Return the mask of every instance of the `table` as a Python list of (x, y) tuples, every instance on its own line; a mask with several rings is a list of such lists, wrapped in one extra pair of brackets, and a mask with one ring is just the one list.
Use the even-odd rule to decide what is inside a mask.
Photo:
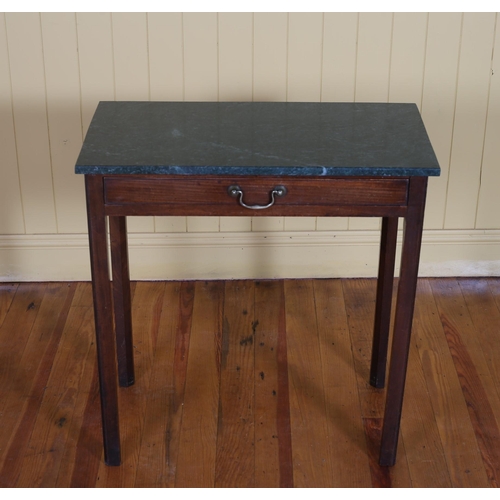
[[(121, 464), (117, 380), (123, 388), (134, 383), (130, 289), (126, 225), (126, 216), (144, 215), (249, 216), (347, 216), (382, 217), (382, 224), (370, 382), (380, 389), (385, 383), (398, 219), (404, 218), (404, 235), (379, 464), (387, 466), (395, 464), (413, 315), (428, 177), (440, 175), (440, 169), (417, 108), (415, 104), (359, 103), (269, 103), (163, 102), (101, 102), (97, 107), (74, 170), (85, 177), (105, 463), (109, 465)], [(109, 217), (112, 281), (110, 286), (106, 221)]]

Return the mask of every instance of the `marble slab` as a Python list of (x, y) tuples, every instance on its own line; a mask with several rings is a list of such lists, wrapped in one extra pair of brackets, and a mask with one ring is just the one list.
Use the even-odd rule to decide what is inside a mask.
[(99, 102), (74, 169), (77, 174), (253, 175), (303, 176), (440, 176), (440, 168), (416, 104), (381, 103), (192, 102), (128, 102)]

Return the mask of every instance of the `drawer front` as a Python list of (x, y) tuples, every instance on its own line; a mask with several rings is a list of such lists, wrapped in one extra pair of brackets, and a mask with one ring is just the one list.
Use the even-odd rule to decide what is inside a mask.
[(286, 187), (286, 195), (275, 198), (275, 206), (405, 206), (407, 200), (408, 178), (342, 178), (254, 177), (239, 177), (207, 176), (203, 177), (171, 176), (114, 176), (104, 178), (104, 186), (105, 204), (110, 205), (122, 205), (139, 204), (143, 205), (206, 206), (214, 205), (223, 206), (239, 205), (239, 196), (231, 196), (228, 191), (229, 186), (238, 186), (243, 194), (243, 202), (248, 205), (268, 205), (271, 200), (271, 193), (276, 186)]

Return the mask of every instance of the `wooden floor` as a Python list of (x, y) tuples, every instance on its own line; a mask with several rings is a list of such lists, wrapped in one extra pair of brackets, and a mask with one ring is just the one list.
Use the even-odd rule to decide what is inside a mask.
[(142, 282), (133, 284), (133, 309), (136, 385), (119, 391), (123, 465), (109, 468), (103, 464), (91, 293), (89, 283), (0, 284), (0, 487), (212, 487), (370, 487), (497, 487), (500, 479), (500, 279), (422, 279), (419, 283), (397, 465), (385, 469), (376, 465), (385, 391), (367, 385), (376, 281), (364, 280), (315, 280), (180, 282)]

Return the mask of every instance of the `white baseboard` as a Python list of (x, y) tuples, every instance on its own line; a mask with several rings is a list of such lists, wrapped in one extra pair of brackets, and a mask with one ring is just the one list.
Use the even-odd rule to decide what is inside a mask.
[[(378, 260), (379, 231), (318, 231), (314, 232), (276, 232), (129, 234), (131, 278), (137, 280), (244, 279), (325, 277), (376, 277)], [(87, 234), (69, 235), (0, 235), (0, 281), (82, 281), (91, 279)], [(434, 230), (424, 232), (419, 276), (500, 276), (500, 230)]]

